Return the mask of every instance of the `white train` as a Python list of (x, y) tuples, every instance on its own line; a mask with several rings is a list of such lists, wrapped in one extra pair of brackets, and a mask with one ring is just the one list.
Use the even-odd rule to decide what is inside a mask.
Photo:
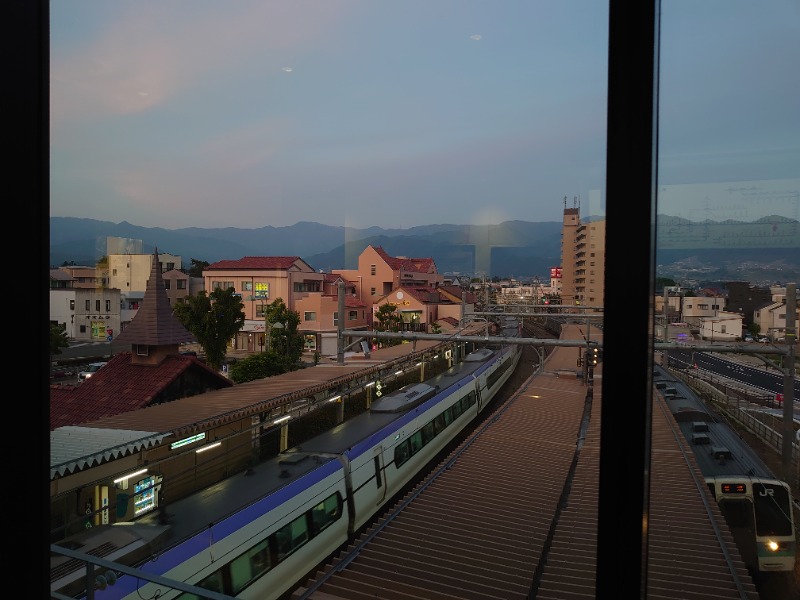
[(716, 501), (733, 535), (743, 560), (752, 573), (793, 572), (795, 565), (797, 548), (791, 489), (788, 483), (778, 478), (727, 422), (717, 418), (691, 388), (662, 367), (654, 367), (654, 385), (663, 397), (679, 428), (689, 444), (712, 498)]
[[(293, 588), (323, 560), (353, 538), (361, 528), (485, 408), (517, 367), (522, 346), (510, 343), (501, 347), (476, 349), (445, 372), (425, 382), (410, 384), (375, 401), (369, 410), (308, 441), (258, 465), (250, 475), (232, 477), (194, 495), (169, 505), (171, 537), (165, 548), (134, 565), (138, 572), (159, 576), (229, 596), (274, 600)], [(117, 573), (113, 584), (93, 591), (97, 600), (156, 598), (201, 598), (199, 594), (171, 589), (136, 576)], [(126, 530), (158, 527), (155, 517), (126, 526)], [(506, 319), (505, 334), (517, 336), (519, 329), (515, 319)]]

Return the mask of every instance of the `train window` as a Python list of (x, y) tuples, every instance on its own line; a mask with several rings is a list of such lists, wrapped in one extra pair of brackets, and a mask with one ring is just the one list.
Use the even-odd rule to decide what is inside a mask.
[(417, 431), (410, 437), (411, 449), (411, 454), (412, 456), (422, 449), (423, 445), (422, 431)]
[(468, 394), (465, 398), (464, 410), (472, 406), (476, 403), (476, 395), (474, 391)]
[[(204, 589), (220, 593), (223, 593), (224, 589), (224, 579), (222, 570), (218, 570), (196, 584), (196, 586)], [(201, 600), (201, 597), (190, 593), (186, 593), (179, 596), (180, 600)]]
[(432, 421), (425, 424), (422, 428), (422, 435), (423, 445), (427, 444), (433, 439), (435, 435), (433, 422)]
[(290, 523), (291, 541), (291, 551), (293, 551), (309, 540), (309, 534), (307, 522), (305, 515), (302, 516), (297, 518)]
[(232, 561), (230, 564), (231, 586), (234, 594), (238, 593), (253, 581), (268, 571), (271, 567), (268, 545), (267, 540), (263, 541)]
[(756, 535), (760, 536), (773, 535), (787, 536), (792, 535), (792, 524), (790, 518), (792, 507), (788, 490), (781, 485), (765, 483), (755, 483), (753, 492), (756, 526)]
[(410, 440), (406, 440), (395, 447), (395, 466), (396, 468), (402, 465), (409, 459), (411, 451), (410, 448)]
[(434, 435), (437, 435), (445, 429), (445, 421), (444, 414), (441, 414), (434, 418), (433, 422), (434, 428)]
[(720, 510), (724, 516), (726, 521), (731, 529), (736, 528), (743, 528), (754, 529), (753, 521), (754, 519), (752, 504), (748, 499), (741, 499), (729, 500), (723, 497), (719, 502)]
[(459, 401), (455, 403), (452, 407), (453, 417), (455, 419), (459, 417), (462, 413), (463, 412), (463, 408), (462, 404), (464, 399), (460, 399)]
[(451, 406), (446, 409), (443, 414), (443, 418), (445, 425), (446, 426), (450, 425), (453, 421), (453, 416), (454, 408)]

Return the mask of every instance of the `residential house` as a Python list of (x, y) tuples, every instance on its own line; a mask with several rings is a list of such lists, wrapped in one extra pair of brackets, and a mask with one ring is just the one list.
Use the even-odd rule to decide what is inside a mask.
[(277, 256), (273, 257), (244, 257), (240, 259), (217, 261), (203, 270), (204, 286), (209, 293), (218, 288), (234, 288), (236, 294), (241, 297), (245, 314), (244, 328), (236, 334), (231, 344), (232, 348), (251, 351), (260, 351), (266, 348), (265, 321), (266, 307), (277, 298), (281, 299), (289, 310), (297, 312), (301, 318), (297, 331), (304, 336), (304, 347), (307, 352), (317, 352), (324, 355), (335, 355), (337, 351), (338, 332), (338, 284), (341, 280), (345, 285), (346, 329), (366, 329), (370, 315), (366, 305), (358, 297), (356, 287), (337, 275), (318, 272), (298, 256)]
[(187, 274), (177, 269), (172, 269), (163, 273), (163, 280), (168, 299), (170, 306), (174, 307), (176, 304), (185, 302), (186, 297), (190, 295), (190, 279)]
[[(59, 270), (69, 275), (73, 282), (71, 287), (76, 288), (95, 289), (93, 288), (103, 287), (108, 285), (108, 276), (107, 269), (90, 266), (78, 266), (72, 265), (70, 266), (60, 266)], [(51, 269), (51, 279), (53, 273)]]
[(745, 328), (753, 322), (755, 312), (775, 301), (769, 289), (761, 287), (754, 286), (747, 282), (740, 281), (726, 283), (727, 296), (724, 310), (731, 312), (735, 312), (741, 315)]
[(402, 285), (389, 294), (382, 297), (372, 306), (373, 320), (373, 325), (378, 325), (377, 314), (381, 306), (388, 304), (394, 305), (401, 319), (400, 331), (430, 332), (433, 324), (445, 319), (451, 319), (462, 324), (464, 315), (474, 312), (475, 294), (471, 292), (466, 292), (456, 286), (440, 286)]
[(356, 285), (358, 298), (368, 305), (374, 304), (402, 286), (428, 286), (437, 287), (443, 284), (445, 277), (439, 273), (432, 258), (391, 257), (381, 246), (368, 245), (358, 258), (358, 268), (354, 270), (332, 270), (333, 273), (341, 276), (347, 281)]
[(74, 341), (107, 341), (109, 337), (120, 330), (120, 290), (111, 288), (101, 287), (99, 288), (65, 288), (51, 289), (49, 293), (49, 312), (50, 322), (60, 324), (64, 329), (68, 338)]
[[(753, 321), (759, 328), (760, 334), (766, 335), (771, 341), (784, 340), (787, 323), (787, 315), (785, 293), (784, 289), (782, 300), (771, 303), (755, 311)], [(800, 332), (800, 305), (795, 313), (795, 333)]]

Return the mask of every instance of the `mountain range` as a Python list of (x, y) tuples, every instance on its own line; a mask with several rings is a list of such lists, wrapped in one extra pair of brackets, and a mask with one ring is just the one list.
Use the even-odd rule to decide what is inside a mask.
[[(433, 257), (439, 272), (525, 279), (537, 276), (544, 281), (548, 279), (550, 267), (560, 266), (562, 222), (558, 221), (543, 222), (511, 221), (488, 225), (435, 224), (402, 229), (385, 229), (378, 227), (362, 229), (305, 222), (283, 227), (237, 228), (193, 228), (170, 229), (137, 226), (127, 222), (116, 223), (85, 218), (50, 217), (50, 266), (57, 267), (65, 264), (94, 265), (106, 252), (106, 237), (114, 237), (141, 240), (145, 254), (157, 250), (179, 256), (187, 268), (192, 258), (211, 263), (224, 259), (236, 259), (246, 256), (299, 256), (317, 270), (356, 269), (358, 257), (367, 245), (380, 246), (390, 255), (397, 257)], [(800, 222), (785, 217), (769, 216), (752, 222), (714, 221), (693, 222), (677, 217), (659, 216), (657, 220), (657, 275), (681, 280), (708, 281), (748, 281), (760, 284), (795, 281), (800, 277)]]

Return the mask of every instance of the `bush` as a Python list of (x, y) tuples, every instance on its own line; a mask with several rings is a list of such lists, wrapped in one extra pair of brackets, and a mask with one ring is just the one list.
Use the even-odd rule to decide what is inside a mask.
[(267, 352), (253, 355), (235, 362), (229, 366), (229, 378), (237, 384), (273, 376), (287, 372), (293, 369), (287, 368), (285, 357), (273, 352), (265, 353)]

